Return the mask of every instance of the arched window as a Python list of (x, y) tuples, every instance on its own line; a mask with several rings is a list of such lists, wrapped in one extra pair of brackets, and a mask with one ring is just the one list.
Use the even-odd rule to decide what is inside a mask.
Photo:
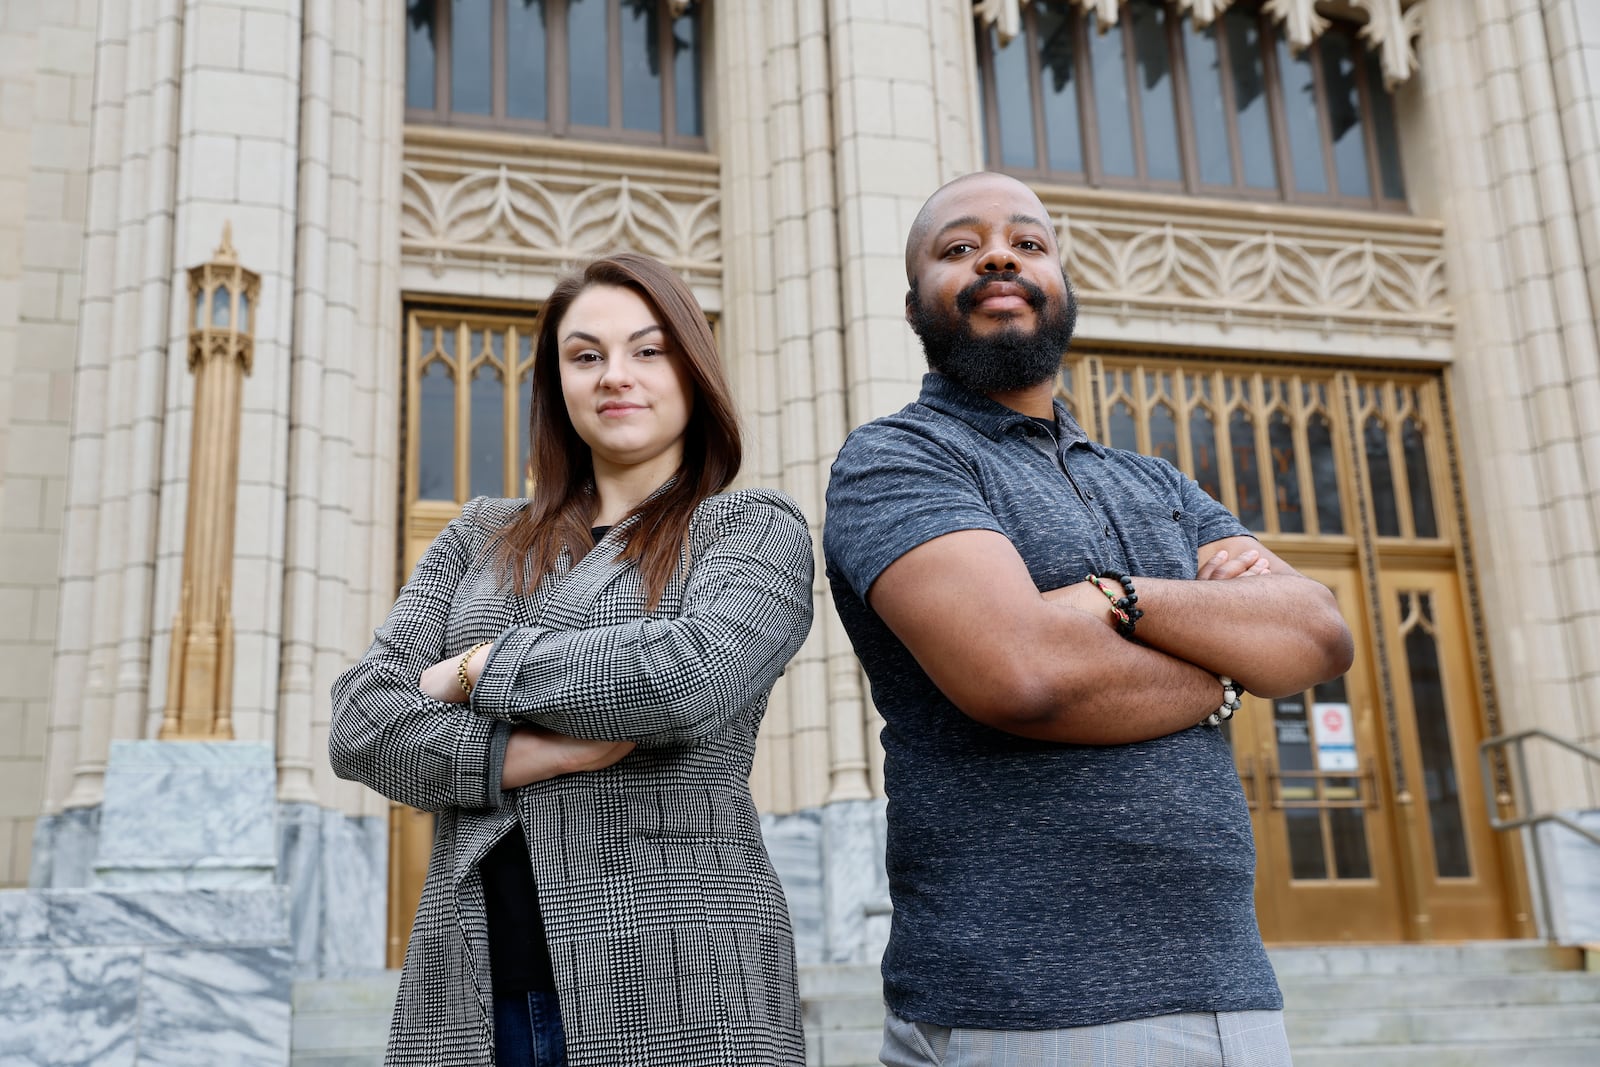
[(1119, 21), (1102, 32), (1096, 18), (1064, 0), (1034, 0), (1023, 8), (1023, 31), (1003, 49), (993, 28), (977, 27), (987, 166), (1024, 176), (1077, 184), (1399, 210), (1406, 208), (1392, 98), (1384, 87), (1376, 58), (1357, 37), (1355, 24), (1337, 22), (1297, 56), (1258, 3), (1240, 0), (1202, 31), (1169, 0), (1131, 0), (1120, 7)]
[(407, 0), (406, 99), (408, 121), (501, 127), (564, 137), (623, 140), (690, 148), (704, 147), (704, 126), (701, 74), (704, 53), (700, 5), (664, 0)]

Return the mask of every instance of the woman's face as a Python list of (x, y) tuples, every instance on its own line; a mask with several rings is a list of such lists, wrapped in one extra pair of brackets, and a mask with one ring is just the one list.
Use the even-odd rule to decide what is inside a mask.
[(655, 464), (663, 468), (663, 478), (676, 469), (682, 457), (683, 435), (692, 410), (693, 390), (682, 359), (650, 305), (631, 289), (596, 284), (581, 292), (570, 304), (557, 329), (560, 378), (568, 415), (578, 435), (591, 447), (597, 473)]

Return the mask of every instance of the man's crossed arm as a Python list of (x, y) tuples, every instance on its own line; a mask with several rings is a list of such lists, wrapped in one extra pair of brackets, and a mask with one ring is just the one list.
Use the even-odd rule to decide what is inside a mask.
[(1135, 576), (1140, 607), (1146, 612), (1137, 627), (1138, 643), (1122, 638), (1111, 625), (1110, 601), (1086, 581), (1040, 594), (1011, 541), (993, 531), (969, 530), (938, 537), (906, 553), (881, 574), (868, 592), (869, 603), (943, 692), (964, 713), (985, 724), (1020, 736), (1084, 744), (1119, 744), (1160, 737), (1194, 725), (1222, 702), (1218, 674), (1228, 674), (1252, 693), (1268, 697), (1287, 695), (1344, 673), (1351, 663), (1353, 642), (1329, 589), (1301, 575), (1251, 537), (1229, 538), (1200, 547), (1200, 578), (1238, 580), (1168, 580)]

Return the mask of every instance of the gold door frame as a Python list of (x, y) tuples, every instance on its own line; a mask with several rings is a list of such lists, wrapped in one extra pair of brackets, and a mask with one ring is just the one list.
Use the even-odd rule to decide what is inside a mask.
[[(1467, 724), (1475, 737), (1496, 733), (1500, 727), (1480, 618), (1443, 372), (1223, 357), (1209, 358), (1105, 350), (1070, 356), (1064, 363), (1058, 393), (1097, 441), (1166, 457), (1199, 481), (1276, 551), (1303, 569), (1344, 571), (1361, 586), (1361, 616), (1350, 620), (1376, 692), (1380, 729), (1373, 777), (1395, 815), (1387, 836), (1394, 842), (1398, 925), (1407, 941), (1460, 935), (1458, 922), (1435, 934), (1431, 912), (1447, 907), (1427, 869), (1426, 828), (1416, 824), (1411, 783), (1417, 776), (1418, 752), (1402, 727), (1388, 632), (1395, 624), (1385, 613), (1384, 575), (1417, 565), (1452, 575), (1464, 606), (1458, 637), (1469, 668), (1454, 686), (1464, 703), (1477, 702)], [(1478, 849), (1489, 853), (1504, 922), (1482, 923), (1474, 936), (1523, 936), (1533, 929), (1516, 849), (1492, 836)], [(1321, 452), (1335, 482), (1339, 525), (1331, 532), (1323, 526), (1308, 434), (1313, 417), (1327, 420)], [(1378, 496), (1386, 505), (1380, 530), (1363, 428), (1376, 415), (1387, 456), (1389, 491)], [(1240, 761), (1258, 823), (1267, 798), (1251, 756)], [(1461, 790), (1462, 817), (1468, 824), (1488, 824), (1474, 797)], [(1418, 461), (1427, 484), (1412, 501), (1408, 457)], [(1454, 769), (1461, 780), (1474, 781), (1475, 770), (1458, 755)], [(1287, 470), (1274, 449), (1275, 432), (1297, 467)], [(1433, 517), (1433, 530), (1421, 529), (1414, 503)], [(1196, 445), (1196, 427), (1202, 444), (1209, 433), (1212, 456)], [(1263, 921), (1279, 910), (1264, 898)], [(1401, 429), (1409, 430), (1413, 453), (1406, 453)], [(1278, 939), (1297, 940), (1291, 928)], [(1503, 770), (1495, 783), (1504, 792)]]

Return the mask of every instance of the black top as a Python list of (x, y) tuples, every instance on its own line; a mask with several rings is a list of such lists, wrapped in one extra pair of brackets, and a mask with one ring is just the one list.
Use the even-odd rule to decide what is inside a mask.
[[(528, 844), (520, 822), (487, 852), (479, 866), (484, 888), (493, 992), (497, 994), (537, 991), (554, 992), (556, 988), (533, 875)], [(593, 538), (598, 542), (611, 527), (593, 527)]]

